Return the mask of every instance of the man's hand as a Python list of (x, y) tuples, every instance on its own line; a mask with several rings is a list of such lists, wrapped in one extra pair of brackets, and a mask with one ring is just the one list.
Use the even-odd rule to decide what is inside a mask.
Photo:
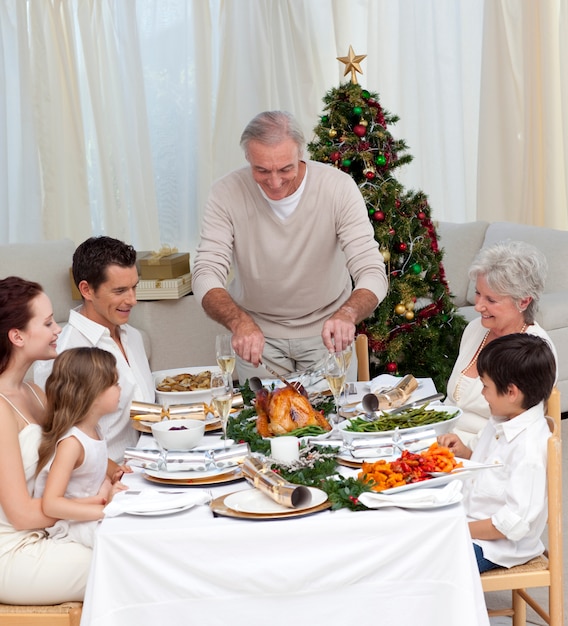
[(322, 337), (324, 344), (330, 352), (340, 352), (348, 348), (353, 343), (355, 332), (355, 324), (346, 316), (341, 314), (341, 309), (324, 323), (322, 331)]
[(232, 334), (232, 346), (239, 357), (257, 367), (260, 363), (265, 343), (265, 339), (261, 330), (249, 314), (241, 309), (224, 289), (216, 288), (207, 292), (202, 301), (202, 305), (207, 314), (213, 319), (227, 328)]
[(352, 293), (348, 300), (323, 324), (322, 335), (323, 342), (330, 352), (339, 352), (348, 348), (354, 340), (356, 325), (372, 313), (377, 304), (377, 298), (372, 292), (366, 289), (356, 289)]
[(232, 328), (232, 344), (236, 354), (244, 360), (249, 362), (257, 368), (261, 360), (265, 342), (264, 335), (256, 323), (247, 315), (243, 313), (243, 318)]

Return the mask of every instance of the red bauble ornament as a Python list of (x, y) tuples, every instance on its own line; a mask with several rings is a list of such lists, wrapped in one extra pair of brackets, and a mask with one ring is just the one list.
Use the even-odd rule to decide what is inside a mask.
[(330, 157), (331, 161), (336, 162), (340, 160), (341, 158), (341, 153), (337, 151), (336, 151), (332, 153), (331, 152)]
[(366, 127), (360, 124), (358, 124), (353, 127), (353, 133), (360, 137), (364, 137), (367, 131)]
[(418, 218), (421, 220), (424, 220), (426, 216), (427, 215), (423, 212), (421, 210), (418, 214)]
[(407, 250), (407, 244), (404, 242), (400, 242), (397, 247), (400, 252), (403, 252)]
[(400, 208), (401, 204), (401, 201), (397, 198), (395, 201), (395, 205), (397, 209)]
[(384, 212), (380, 211), (375, 211), (375, 212), (373, 215), (373, 219), (376, 221), (384, 221), (385, 217), (385, 216)]
[(392, 228), (390, 228), (389, 231), (389, 235), (391, 235), (391, 236), (395, 234), (395, 230)]
[(365, 173), (365, 176), (367, 180), (372, 180), (374, 179), (376, 175), (373, 171), (370, 170)]
[(386, 364), (386, 370), (390, 373), (395, 373), (397, 370), (397, 364), (394, 362), (390, 362)]

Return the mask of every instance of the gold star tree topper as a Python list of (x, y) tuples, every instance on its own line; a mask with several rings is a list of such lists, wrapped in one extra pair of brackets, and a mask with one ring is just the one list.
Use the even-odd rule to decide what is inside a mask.
[(351, 84), (357, 84), (356, 72), (362, 73), (360, 62), (368, 55), (355, 55), (354, 50), (350, 44), (348, 56), (342, 57), (337, 57), (337, 61), (338, 60), (346, 65), (345, 69), (344, 76), (351, 72)]

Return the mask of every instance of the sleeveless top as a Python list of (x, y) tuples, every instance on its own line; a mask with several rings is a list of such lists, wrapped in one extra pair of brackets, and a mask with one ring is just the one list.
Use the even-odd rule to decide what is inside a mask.
[[(100, 439), (94, 439), (76, 427), (72, 427), (69, 431), (59, 439), (58, 443), (64, 439), (73, 436), (79, 441), (84, 450), (84, 459), (81, 465), (73, 470), (65, 493), (65, 497), (78, 498), (92, 496), (97, 494), (106, 476), (108, 463), (107, 445), (102, 435), (102, 431), (97, 426), (97, 433)], [(48, 474), (54, 459), (55, 454), (50, 460), (40, 471), (36, 480), (34, 491), (35, 497), (42, 497)]]
[[(2, 394), (0, 396), (20, 415), (27, 425), (19, 432), (18, 436), (28, 493), (32, 496), (35, 480), (35, 474), (38, 458), (38, 450), (42, 435), (42, 429), (40, 425), (31, 423), (11, 401)], [(0, 557), (8, 552), (17, 550), (29, 543), (33, 543), (45, 537), (45, 530), (16, 530), (8, 521), (2, 508), (0, 506)], [(44, 408), (43, 403), (35, 391), (29, 384), (25, 383), (37, 399), (40, 405)]]

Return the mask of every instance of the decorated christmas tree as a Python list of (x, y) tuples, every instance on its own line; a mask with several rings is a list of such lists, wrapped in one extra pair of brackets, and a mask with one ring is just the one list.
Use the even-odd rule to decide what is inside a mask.
[(408, 190), (395, 178), (395, 171), (412, 160), (404, 141), (393, 138), (388, 128), (399, 119), (381, 107), (377, 94), (364, 89), (357, 83), (356, 72), (361, 72), (359, 64), (365, 55), (355, 55), (350, 47), (349, 56), (338, 59), (346, 64), (345, 74), (351, 71), (351, 81), (330, 90), (323, 98), (325, 106), (313, 140), (308, 146), (311, 158), (338, 168), (352, 176), (364, 197), (377, 242), (384, 258), (389, 284), (388, 294), (372, 316), (362, 323), (358, 331), (367, 335), (369, 340), (371, 371), (373, 376), (385, 373), (433, 378), (438, 390), (444, 391), (458, 352), (459, 343), (466, 321), (457, 312), (452, 302), (442, 263), (443, 252), (439, 247), (427, 197), (423, 192)]

